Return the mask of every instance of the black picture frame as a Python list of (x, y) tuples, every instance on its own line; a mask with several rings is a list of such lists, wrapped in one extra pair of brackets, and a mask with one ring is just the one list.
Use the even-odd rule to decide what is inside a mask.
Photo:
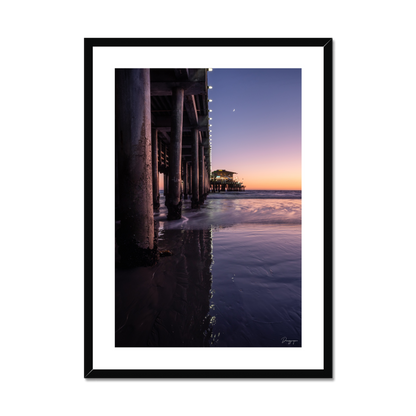
[[(96, 378), (251, 378), (332, 378), (333, 374), (333, 282), (332, 269), (333, 249), (332, 244), (333, 222), (332, 173), (333, 169), (332, 152), (332, 89), (333, 81), (332, 58), (333, 42), (331, 38), (199, 38), (85, 38), (84, 43), (84, 115), (85, 119), (84, 134), (84, 218), (85, 222), (84, 229), (85, 258), (84, 269), (84, 377), (89, 379)], [(93, 69), (94, 65), (93, 54), (94, 49), (103, 47), (119, 48), (124, 47), (214, 47), (218, 48), (231, 47), (270, 48), (271, 54), (278, 48), (323, 48), (323, 118), (324, 178), (323, 189), (324, 199), (323, 203), (324, 245), (323, 250), (324, 256), (323, 265), (324, 269), (323, 284), (323, 368), (287, 369), (274, 368), (266, 369), (168, 369), (107, 369), (94, 367), (93, 346), (93, 243), (93, 151)]]

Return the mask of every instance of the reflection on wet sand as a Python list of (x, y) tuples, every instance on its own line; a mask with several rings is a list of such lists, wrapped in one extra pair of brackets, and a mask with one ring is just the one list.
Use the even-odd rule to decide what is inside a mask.
[(172, 347), (186, 346), (193, 347), (302, 347), (301, 260), (301, 199), (265, 198), (222, 198), (218, 195), (209, 199), (198, 209), (192, 209), (189, 200), (184, 200), (183, 217), (179, 220), (168, 221), (162, 197), (160, 212), (155, 215), (155, 229), (159, 230), (158, 249), (172, 252), (171, 256), (161, 257), (155, 266), (130, 269), (116, 268), (115, 295), (115, 343), (117, 347), (151, 346)]
[(212, 239), (211, 230), (195, 230), (167, 229), (161, 231), (159, 238), (159, 250), (170, 250), (174, 255), (160, 258), (156, 266), (127, 269), (116, 268), (115, 295), (115, 347), (157, 346), (164, 347), (186, 347), (209, 346), (211, 335), (209, 310), (212, 280), (211, 268), (212, 256)]

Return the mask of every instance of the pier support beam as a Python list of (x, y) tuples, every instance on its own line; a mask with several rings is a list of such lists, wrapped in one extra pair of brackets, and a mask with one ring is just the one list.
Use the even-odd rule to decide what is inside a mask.
[(118, 173), (120, 213), (120, 227), (116, 234), (119, 258), (122, 264), (128, 266), (144, 266), (153, 265), (157, 260), (157, 242), (154, 231), (152, 181), (151, 115), (150, 92), (150, 69), (115, 69), (115, 107), (116, 111), (115, 126), (115, 134), (118, 168)]
[(181, 219), (181, 209), (182, 205), (181, 198), (181, 183), (182, 141), (183, 116), (184, 88), (174, 88), (172, 91), (172, 102), (173, 106), (172, 111), (171, 138), (169, 164), (169, 182), (168, 211), (167, 219), (172, 220)]
[(164, 191), (165, 201), (165, 205), (166, 207), (168, 203), (169, 187), (169, 176), (168, 172), (165, 171), (164, 176)]
[(153, 194), (153, 208), (154, 212), (159, 212), (160, 203), (159, 198), (159, 185), (158, 162), (158, 130), (153, 128), (152, 133), (152, 172)]
[(204, 175), (205, 171), (204, 160), (204, 146), (201, 145), (199, 151), (200, 149), (199, 162), (200, 163), (199, 170), (199, 198), (200, 204), (204, 204)]
[(199, 206), (199, 147), (199, 133), (197, 129), (193, 129), (192, 132), (192, 199), (191, 208), (198, 208)]
[(207, 195), (210, 191), (209, 174), (208, 170), (206, 171), (205, 182), (205, 189)]
[(190, 198), (192, 199), (192, 162), (187, 162), (188, 168), (188, 180), (189, 188), (188, 193)]
[(189, 172), (188, 165), (186, 161), (183, 161), (184, 175), (184, 199), (186, 199), (188, 198), (189, 188)]

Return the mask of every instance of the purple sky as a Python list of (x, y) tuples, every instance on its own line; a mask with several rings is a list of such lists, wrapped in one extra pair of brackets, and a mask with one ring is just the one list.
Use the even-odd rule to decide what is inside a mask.
[(237, 172), (239, 180), (243, 179), (247, 189), (301, 189), (301, 69), (214, 69), (208, 75), (208, 84), (213, 87), (209, 92), (209, 98), (213, 100), (210, 104), (212, 122), (212, 170), (223, 169)]

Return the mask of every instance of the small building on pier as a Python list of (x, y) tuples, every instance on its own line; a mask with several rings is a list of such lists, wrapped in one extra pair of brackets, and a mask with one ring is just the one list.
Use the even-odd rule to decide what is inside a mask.
[(226, 179), (227, 180), (233, 180), (233, 175), (238, 173), (220, 169), (217, 170), (212, 172), (212, 178), (218, 180)]
[(210, 188), (211, 192), (232, 191), (245, 191), (245, 187), (242, 182), (234, 178), (234, 174), (238, 174), (236, 172), (228, 171), (223, 169), (219, 169), (211, 172)]

